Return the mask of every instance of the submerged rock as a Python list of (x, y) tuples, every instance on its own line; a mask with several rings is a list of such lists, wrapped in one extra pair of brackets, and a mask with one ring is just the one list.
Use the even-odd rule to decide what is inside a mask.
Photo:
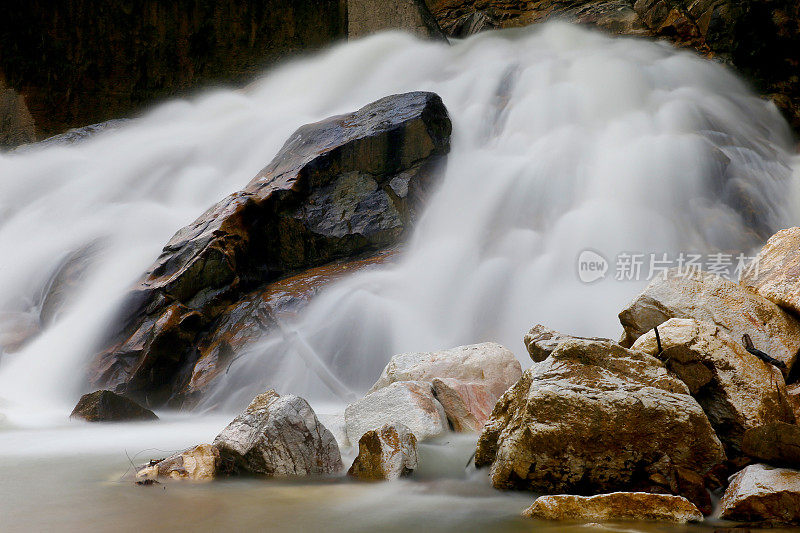
[(761, 522), (771, 524), (800, 524), (800, 471), (755, 464), (747, 467), (734, 476), (720, 503), (720, 518), (730, 520), (749, 522)]
[(643, 292), (618, 315), (625, 332), (623, 345), (630, 346), (643, 334), (671, 318), (691, 318), (719, 326), (734, 339), (739, 340), (746, 334), (751, 337), (757, 349), (784, 363), (791, 369), (800, 348), (800, 322), (775, 304), (751, 290), (712, 274), (701, 272), (681, 275), (676, 269), (671, 269), (666, 277), (660, 276), (652, 281)]
[(158, 418), (153, 412), (130, 399), (108, 390), (100, 390), (82, 396), (71, 414), (69, 418), (78, 418), (93, 422), (141, 421), (146, 420), (157, 420)]
[(523, 341), (530, 356), (534, 362), (540, 362), (544, 360), (564, 341), (569, 339), (603, 341), (610, 341), (610, 339), (582, 337), (566, 335), (538, 323), (530, 329), (528, 333), (524, 336)]
[(690, 498), (702, 492), (690, 482), (699, 480), (714, 467), (726, 460), (723, 448), (700, 405), (691, 397), (685, 383), (668, 374), (661, 361), (649, 355), (625, 349), (613, 342), (570, 339), (560, 344), (545, 361), (527, 370), (519, 381), (500, 398), (479, 439), (475, 459), (476, 467), (489, 466), (493, 487), (523, 489), (544, 493), (569, 493), (586, 494), (630, 490), (679, 494)]
[(783, 422), (772, 422), (762, 426), (750, 429), (744, 435), (742, 445), (742, 452), (755, 460), (776, 465), (794, 468), (800, 468), (800, 426)]
[(489, 342), (481, 344), (469, 345), (434, 352), (420, 352), (406, 353), (393, 356), (369, 392), (374, 392), (397, 381), (422, 381), (431, 382), (435, 378), (454, 378), (465, 382), (482, 383), (494, 394), (499, 396), (518, 380), (522, 373), (521, 366), (512, 352), (497, 343)]
[(130, 293), (105, 348), (90, 367), (90, 382), (160, 403), (183, 391), (198, 355), (196, 348), (228, 308), (275, 279), (336, 260), (371, 253), (397, 243), (412, 223), (422, 199), (449, 150), (451, 123), (441, 99), (433, 93), (415, 92), (386, 97), (355, 112), (301, 127), (294, 133), (274, 159), (244, 189), (225, 198), (174, 235), (152, 267)]
[(441, 403), (451, 428), (457, 432), (481, 432), (497, 401), (498, 396), (492, 393), (483, 383), (466, 383), (456, 379), (450, 378), (439, 379), (435, 378), (432, 383), (435, 398)]
[(273, 476), (320, 476), (336, 474), (343, 468), (338, 444), (332, 434), (320, 423), (311, 407), (304, 399), (293, 395), (279, 396), (273, 389), (260, 395), (215, 438), (213, 445), (218, 449), (222, 460), (232, 465), (232, 471)]
[(545, 520), (598, 522), (624, 520), (651, 521), (666, 521), (682, 523), (703, 521), (703, 515), (697, 507), (685, 498), (672, 495), (635, 492), (618, 492), (591, 496), (560, 495), (542, 496), (536, 499), (533, 504), (523, 512), (523, 516), (534, 519)]
[(778, 232), (771, 237), (758, 254), (749, 268), (743, 271), (740, 281), (742, 285), (752, 288), (764, 297), (782, 307), (800, 315), (800, 227), (792, 227)]
[(155, 481), (159, 478), (166, 478), (178, 480), (207, 481), (213, 480), (217, 476), (222, 464), (219, 451), (215, 446), (207, 444), (201, 444), (139, 469), (136, 475), (137, 482), (151, 480)]
[(673, 318), (658, 326), (662, 350), (660, 354), (654, 330), (644, 334), (633, 345), (631, 349), (656, 356), (664, 361), (669, 371), (684, 381), (705, 412), (731, 458), (740, 452), (744, 432), (772, 421), (794, 422), (794, 415), (786, 394), (785, 384), (779, 369), (753, 355), (716, 325), (691, 319), (681, 319)]
[(399, 381), (370, 393), (345, 408), (345, 421), (348, 440), (352, 443), (357, 443), (366, 432), (386, 424), (399, 423), (408, 427), (420, 441), (435, 437), (444, 433), (448, 429), (446, 416), (442, 405), (434, 398), (431, 385), (425, 382)]
[(378, 429), (368, 431), (359, 439), (359, 453), (347, 474), (360, 480), (392, 480), (410, 475), (417, 467), (418, 460), (417, 451), (417, 439), (407, 426), (399, 423), (385, 425)]

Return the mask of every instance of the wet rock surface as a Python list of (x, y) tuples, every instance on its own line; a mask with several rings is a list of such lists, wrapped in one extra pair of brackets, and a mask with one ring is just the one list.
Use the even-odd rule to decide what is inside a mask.
[(339, 447), (331, 432), (320, 423), (313, 410), (304, 399), (293, 395), (281, 396), (271, 390), (260, 395), (215, 438), (213, 446), (218, 449), (221, 459), (232, 472), (284, 477), (305, 476), (324, 476), (336, 474), (343, 469)]
[(682, 523), (703, 521), (703, 515), (698, 508), (685, 498), (679, 496), (633, 492), (618, 492), (593, 496), (556, 495), (539, 497), (522, 515), (528, 518), (546, 520), (599, 522), (625, 520), (648, 521), (665, 521)]
[(177, 232), (150, 270), (130, 293), (109, 341), (90, 368), (90, 382), (160, 403), (182, 392), (198, 357), (196, 347), (226, 310), (252, 292), (281, 277), (336, 260), (383, 249), (399, 241), (415, 218), (416, 210), (449, 151), (450, 121), (441, 99), (433, 93), (416, 92), (386, 97), (352, 113), (302, 127), (293, 134), (272, 162), (242, 190), (217, 203), (193, 223)]
[(291, 320), (307, 306), (315, 295), (329, 284), (348, 274), (391, 262), (397, 255), (397, 250), (390, 250), (367, 258), (348, 261), (341, 261), (308, 270), (296, 275), (270, 283), (265, 287), (248, 293), (221, 313), (220, 317), (202, 338), (198, 347), (198, 359), (191, 369), (191, 376), (186, 386), (180, 393), (182, 406), (191, 405), (194, 400), (201, 398), (218, 376), (225, 373), (233, 361), (236, 353), (264, 335), (275, 330), (280, 322)]
[(800, 468), (800, 426), (783, 422), (775, 421), (749, 430), (744, 433), (742, 448), (744, 454), (760, 462), (793, 468)]
[[(726, 459), (723, 448), (700, 405), (691, 397), (685, 383), (668, 374), (661, 361), (649, 355), (627, 350), (612, 342), (569, 339), (564, 342), (543, 362), (526, 371), (520, 380), (500, 398), (480, 437), (475, 458), (476, 467), (489, 466), (492, 484), (497, 488), (524, 489), (542, 493), (592, 494), (617, 491), (667, 492), (688, 497), (706, 492), (702, 488), (703, 476)], [(699, 501), (700, 506), (711, 503)]]
[(158, 419), (156, 414), (132, 400), (108, 390), (100, 390), (82, 396), (69, 417), (81, 419), (91, 422), (145, 421)]
[(721, 510), (720, 517), (727, 520), (778, 525), (785, 524), (800, 524), (800, 471), (773, 467), (760, 464), (747, 466), (733, 478), (720, 503)]
[(716, 275), (705, 272), (682, 274), (671, 268), (666, 277), (660, 276), (652, 281), (619, 315), (625, 334), (622, 344), (629, 347), (642, 335), (671, 318), (689, 318), (718, 325), (735, 340), (740, 340), (746, 334), (750, 336), (757, 349), (784, 363), (791, 369), (800, 348), (800, 322), (777, 305), (751, 290)]
[(367, 481), (392, 480), (411, 475), (418, 465), (417, 446), (417, 439), (411, 430), (403, 424), (396, 423), (385, 425), (378, 429), (367, 431), (360, 439), (358, 445), (358, 454), (348, 472), (348, 476)]
[(745, 270), (740, 280), (742, 285), (752, 288), (762, 296), (782, 307), (796, 314), (800, 314), (800, 227), (792, 227), (778, 232), (770, 238), (755, 258), (752, 268)]
[(139, 469), (136, 474), (137, 483), (142, 483), (148, 480), (156, 481), (160, 479), (203, 481), (210, 481), (216, 478), (220, 471), (222, 463), (218, 449), (212, 445), (202, 444), (156, 462)]
[(673, 318), (658, 326), (662, 350), (660, 353), (654, 331), (647, 332), (635, 342), (631, 349), (655, 356), (664, 361), (668, 370), (686, 383), (691, 393), (702, 407), (717, 434), (725, 445), (729, 458), (738, 455), (742, 449), (742, 438), (745, 432), (773, 421), (794, 422), (794, 415), (786, 393), (783, 377), (777, 368), (749, 353), (740, 343), (736, 342), (718, 326), (689, 319), (677, 319)]

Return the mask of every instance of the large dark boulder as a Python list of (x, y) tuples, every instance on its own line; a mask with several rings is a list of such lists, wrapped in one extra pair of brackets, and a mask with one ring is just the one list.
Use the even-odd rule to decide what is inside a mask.
[(386, 97), (353, 113), (337, 116), (298, 129), (270, 164), (243, 189), (220, 201), (188, 226), (178, 231), (140, 282), (132, 290), (119, 317), (112, 326), (113, 334), (90, 368), (90, 383), (160, 404), (184, 388), (198, 355), (196, 347), (232, 305), (277, 279), (336, 260), (375, 252), (398, 242), (414, 221), (420, 201), (449, 150), (451, 123), (441, 99), (433, 93), (415, 92)]
[(69, 418), (78, 418), (93, 422), (131, 421), (158, 420), (157, 415), (130, 399), (108, 390), (100, 390), (83, 395), (72, 412)]

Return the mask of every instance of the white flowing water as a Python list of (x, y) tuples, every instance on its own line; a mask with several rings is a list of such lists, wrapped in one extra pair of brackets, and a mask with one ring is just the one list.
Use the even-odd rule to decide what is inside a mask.
[[(576, 334), (618, 337), (617, 312), (645, 285), (646, 259), (640, 281), (615, 281), (614, 261), (619, 253), (750, 252), (773, 230), (799, 223), (791, 135), (775, 107), (758, 98), (729, 69), (667, 46), (642, 40), (613, 38), (560, 23), (530, 29), (487, 33), (447, 46), (390, 33), (347, 44), (275, 69), (243, 90), (216, 90), (192, 99), (166, 103), (124, 127), (78, 145), (0, 154), (0, 344), (31, 327), (42, 331), (18, 352), (0, 354), (0, 457), (8, 471), (35, 477), (55, 470), (42, 457), (83, 453), (106, 457), (89, 464), (106, 480), (127, 462), (120, 449), (173, 448), (212, 438), (225, 421), (184, 414), (164, 422), (103, 430), (65, 420), (84, 387), (84, 368), (124, 293), (152, 262), (173, 233), (221, 198), (248, 183), (299, 125), (355, 109), (389, 94), (425, 89), (440, 94), (455, 126), (447, 170), (397, 264), (350, 276), (327, 289), (289, 328), (293, 335), (268, 337), (241, 354), (204, 403), (232, 413), (268, 386), (305, 396), (318, 405), (337, 400), (297, 350), (309, 350), (337, 379), (359, 394), (369, 387), (392, 354), (413, 350), (431, 350), (490, 340), (503, 343), (525, 361), (521, 337), (536, 321)], [(54, 273), (67, 257), (90, 246), (87, 271), (54, 318), (41, 321), (43, 302)], [(578, 278), (577, 259), (582, 250), (591, 249), (610, 260), (606, 279), (587, 285)], [(494, 516), (477, 503), (470, 512), (454, 512), (448, 527)], [(95, 484), (92, 494), (105, 494), (103, 516), (109, 520), (125, 505)], [(448, 487), (440, 505), (470, 507), (459, 490)], [(77, 467), (68, 471), (58, 463), (78, 492), (88, 471)], [(417, 518), (419, 492), (397, 505)], [(1, 489), (36, 494), (35, 483), (16, 488), (6, 478)], [(348, 530), (373, 527), (367, 515), (359, 515)], [(241, 489), (222, 484), (214, 498), (229, 497)], [(485, 508), (505, 509), (487, 494)], [(33, 469), (11, 466), (21, 456)], [(74, 501), (69, 499), (59, 516), (68, 516)], [(186, 498), (212, 497), (197, 490)], [(17, 517), (28, 508), (17, 500)], [(352, 501), (337, 509), (357, 509)], [(166, 510), (158, 524), (169, 523)]]

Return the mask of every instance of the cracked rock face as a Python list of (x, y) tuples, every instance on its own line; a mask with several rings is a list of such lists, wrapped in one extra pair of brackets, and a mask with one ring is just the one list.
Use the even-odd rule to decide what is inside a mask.
[(675, 269), (671, 269), (666, 277), (658, 276), (618, 316), (626, 334), (621, 344), (629, 347), (642, 335), (671, 318), (689, 318), (717, 325), (737, 341), (747, 333), (757, 348), (791, 368), (800, 348), (800, 322), (777, 305), (752, 290), (715, 275), (704, 272), (682, 275)]
[(410, 475), (417, 467), (418, 462), (417, 449), (417, 439), (408, 427), (400, 423), (385, 425), (378, 429), (368, 431), (359, 439), (359, 453), (347, 474), (360, 480), (393, 480)]
[(668, 370), (686, 383), (691, 393), (702, 407), (725, 447), (730, 458), (741, 453), (743, 435), (746, 431), (773, 421), (794, 422), (794, 415), (787, 395), (783, 377), (779, 369), (750, 353), (738, 342), (733, 339), (719, 326), (690, 319), (679, 319), (673, 318), (658, 326), (663, 352), (659, 353), (655, 332), (651, 330), (635, 342), (631, 349), (659, 357), (664, 362)]
[(223, 461), (232, 464), (235, 471), (272, 476), (321, 476), (337, 474), (343, 467), (338, 445), (331, 432), (320, 423), (311, 407), (304, 399), (293, 395), (279, 396), (275, 391), (271, 390), (260, 395), (215, 438), (213, 445), (217, 448)]
[(681, 479), (699, 479), (726, 458), (723, 448), (700, 405), (691, 397), (685, 383), (668, 374), (661, 361), (649, 355), (625, 349), (612, 342), (571, 339), (564, 342), (544, 361), (527, 370), (519, 381), (500, 398), (479, 439), (475, 460), (476, 466), (489, 466), (492, 484), (497, 488), (525, 489), (542, 493), (590, 494), (627, 490), (665, 492), (693, 497), (697, 489), (681, 486)]

